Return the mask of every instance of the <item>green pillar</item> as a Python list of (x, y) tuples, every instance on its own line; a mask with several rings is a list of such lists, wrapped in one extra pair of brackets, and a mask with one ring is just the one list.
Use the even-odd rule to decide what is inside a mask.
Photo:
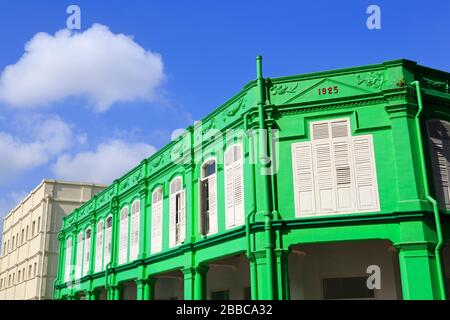
[(124, 289), (122, 285), (116, 285), (112, 287), (114, 288), (113, 295), (113, 300), (122, 300), (123, 298), (123, 289)]
[(278, 297), (279, 300), (289, 300), (290, 298), (289, 278), (288, 269), (288, 262), (289, 250), (277, 249), (275, 250), (276, 258), (276, 268), (277, 272), (276, 277)]
[[(256, 268), (257, 280), (256, 278), (257, 292), (257, 300), (272, 300), (278, 296), (273, 297), (272, 295), (277, 292), (277, 284), (275, 280), (277, 279), (276, 274), (276, 268), (269, 268), (267, 264), (266, 254), (267, 254), (266, 250), (260, 250), (254, 252)], [(274, 272), (270, 277), (268, 274), (268, 272)]]
[(419, 201), (422, 196), (421, 176), (419, 168), (419, 159), (417, 151), (415, 135), (414, 116), (416, 113), (416, 108), (412, 108), (406, 104), (402, 103), (400, 104), (392, 104), (386, 107), (386, 110), (389, 115), (390, 121), (394, 155), (394, 167), (397, 168), (396, 176), (391, 179), (392, 184), (392, 189), (396, 191), (398, 199), (398, 206), (397, 211), (411, 211), (420, 209), (424, 206), (430, 207), (428, 201)]
[(199, 266), (195, 268), (194, 283), (194, 299), (197, 300), (206, 300), (207, 298), (207, 283), (206, 279), (207, 275), (207, 272), (209, 268), (205, 266)]
[(156, 278), (151, 278), (149, 279), (140, 279), (136, 280), (137, 290), (137, 300), (154, 300), (154, 291), (156, 282)]
[(98, 291), (94, 290), (90, 290), (92, 291), (87, 291), (86, 294), (86, 300), (97, 300), (99, 299), (99, 295)]
[(184, 277), (184, 300), (193, 300), (194, 298), (194, 290), (195, 272), (195, 268), (191, 267), (187, 267), (189, 268), (185, 268), (182, 270)]
[(440, 299), (439, 288), (439, 284), (437, 276), (436, 264), (437, 262), (434, 255), (434, 250), (435, 244), (428, 242), (412, 242), (410, 243), (397, 244), (396, 247), (398, 250), (403, 298), (404, 300), (425, 300)]
[(95, 215), (94, 214), (91, 220), (90, 219), (91, 229), (91, 240), (90, 247), (91, 245), (90, 252), (90, 259), (89, 268), (87, 274), (89, 275), (94, 273), (95, 271), (95, 258), (96, 244), (96, 240), (97, 234), (96, 236), (97, 223)]
[[(144, 181), (140, 183), (140, 188), (139, 192), (140, 198), (140, 221), (139, 236), (140, 234), (139, 241), (139, 259), (145, 259), (148, 254), (147, 248), (149, 239), (146, 230), (148, 228), (150, 229), (148, 222), (147, 198), (148, 192), (147, 183)], [(145, 160), (145, 167), (147, 162)]]
[(145, 290), (144, 291), (144, 300), (155, 300), (155, 288), (157, 279), (155, 278), (150, 278), (146, 280), (147, 282), (147, 286)]
[(249, 262), (250, 274), (250, 280), (251, 300), (257, 300), (258, 298), (258, 294), (257, 275), (257, 268), (256, 263), (254, 258), (251, 258)]

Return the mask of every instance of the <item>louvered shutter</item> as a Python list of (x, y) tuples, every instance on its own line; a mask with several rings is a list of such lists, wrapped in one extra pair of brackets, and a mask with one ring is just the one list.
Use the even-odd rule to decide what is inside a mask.
[(66, 245), (65, 256), (65, 274), (64, 278), (65, 282), (69, 281), (70, 279), (70, 274), (72, 265), (71, 261), (72, 255), (72, 241), (70, 237), (67, 241)]
[(139, 251), (139, 239), (140, 217), (140, 203), (139, 201), (135, 201), (132, 206), (131, 222), (130, 231), (130, 260), (134, 260), (137, 259)]
[(76, 263), (75, 278), (77, 279), (81, 278), (82, 270), (83, 250), (83, 235), (82, 233), (78, 235), (77, 248)]
[(225, 170), (224, 168), (225, 176), (225, 220), (227, 229), (233, 227), (235, 224), (235, 210), (234, 183), (234, 179), (233, 156), (233, 148), (230, 148), (227, 152), (225, 156)]
[(243, 160), (239, 159), (234, 162), (233, 166), (234, 190), (234, 200), (235, 226), (239, 226), (244, 224), (244, 195), (243, 166), (242, 161)]
[(120, 227), (119, 236), (120, 234), (119, 243), (119, 258), (118, 260), (119, 264), (124, 264), (127, 260), (127, 255), (128, 233), (128, 210), (129, 209), (125, 208), (121, 210), (120, 219)]
[(441, 209), (450, 209), (450, 189), (449, 191), (450, 186), (449, 179), (450, 175), (449, 170), (450, 143), (448, 125), (446, 127), (441, 121), (433, 120), (428, 121), (429, 139), (432, 166), (433, 168), (433, 174), (437, 199)]
[(162, 200), (158, 200), (160, 201), (155, 202), (152, 207), (152, 235), (151, 252), (154, 253), (160, 252), (162, 248), (161, 246), (162, 244), (161, 230), (162, 226), (161, 224), (162, 220)]
[(294, 174), (294, 186), (296, 210), (297, 216), (312, 214), (316, 212), (315, 197), (315, 189), (313, 179), (313, 169), (312, 148), (310, 142), (304, 142), (300, 143), (296, 143), (292, 145), (293, 170)]
[(86, 235), (84, 247), (84, 256), (83, 271), (83, 275), (87, 275), (89, 271), (90, 263), (91, 244), (91, 238)]
[(357, 199), (357, 209), (360, 211), (370, 211), (378, 209), (378, 194), (376, 176), (374, 157), (373, 153), (372, 136), (368, 135), (363, 136), (357, 136), (352, 139), (353, 151), (355, 179), (356, 179), (355, 184)]
[(218, 230), (217, 211), (216, 180), (216, 174), (213, 174), (208, 177), (209, 187), (208, 186), (209, 197), (209, 234), (213, 234), (217, 232)]
[(335, 168), (335, 172), (336, 176), (335, 178), (337, 191), (336, 198), (337, 201), (336, 206), (338, 212), (350, 212), (354, 209), (353, 200), (352, 179), (351, 172), (350, 153), (349, 140), (344, 140), (346, 141), (333, 142), (333, 149)]
[(111, 260), (112, 239), (112, 226), (108, 227), (107, 225), (105, 235), (105, 246), (104, 263), (104, 267), (106, 268)]
[(103, 248), (103, 244), (104, 228), (103, 222), (99, 222), (97, 226), (96, 234), (96, 238), (95, 265), (95, 270), (96, 272), (101, 271), (102, 267)]
[(186, 230), (185, 226), (186, 216), (186, 200), (185, 191), (184, 189), (181, 193), (180, 206), (180, 227), (179, 225), (180, 231), (180, 242), (182, 242), (185, 240), (186, 236)]
[(332, 168), (331, 149), (331, 144), (328, 142), (321, 142), (313, 144), (314, 152), (314, 158), (316, 165), (315, 177), (316, 183), (316, 200), (318, 212), (323, 213), (335, 212), (335, 187), (334, 176)]
[(170, 227), (169, 234), (169, 246), (171, 247), (175, 246), (176, 242), (176, 194), (171, 194), (170, 197), (170, 204), (169, 223)]

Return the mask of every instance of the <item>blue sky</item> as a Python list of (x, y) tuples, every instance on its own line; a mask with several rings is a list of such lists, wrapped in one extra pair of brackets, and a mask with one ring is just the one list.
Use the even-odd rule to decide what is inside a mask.
[[(255, 55), (263, 54), (265, 77), (273, 77), (368, 64), (404, 57), (434, 68), (450, 71), (449, 51), (450, 2), (441, 0), (415, 1), (235, 1), (106, 1), (2, 0), (0, 14), (0, 69), (2, 73), (0, 84), (0, 217), (44, 178), (73, 179), (96, 182), (106, 182), (131, 167), (141, 159), (169, 141), (173, 130), (184, 127), (201, 118), (239, 91), (243, 85), (255, 77)], [(55, 32), (66, 28), (66, 7), (76, 3), (81, 9), (81, 29), (78, 33), (83, 34), (96, 23), (107, 26), (98, 33), (114, 37), (118, 34), (132, 35), (131, 48), (108, 67), (109, 59), (99, 58), (98, 71), (93, 59), (89, 68), (83, 68), (83, 59), (69, 59), (71, 50), (64, 49), (64, 41), (53, 50), (38, 49), (30, 60), (18, 65), (24, 53), (24, 47), (38, 32), (45, 32), (53, 42)], [(141, 87), (152, 95), (131, 93), (131, 98), (111, 100), (101, 112), (97, 98), (109, 90), (110, 80), (119, 88)], [(366, 29), (366, 9), (371, 3), (381, 7), (381, 30)], [(80, 88), (72, 82), (68, 88), (62, 84), (75, 77), (83, 90), (71, 95), (66, 92)], [(28, 90), (23, 81), (24, 68), (31, 84), (36, 79), (36, 86)], [(10, 65), (17, 66), (11, 79), (5, 76), (5, 68)], [(160, 75), (148, 65), (157, 61), (162, 68)], [(140, 83), (132, 82), (153, 74), (159, 75)], [(89, 81), (103, 72), (105, 81)], [(128, 74), (128, 64), (134, 65), (135, 72)], [(86, 170), (87, 163), (92, 164), (93, 171)], [(67, 76), (62, 76), (60, 70), (66, 70)], [(43, 60), (52, 62), (48, 66), (43, 64)], [(123, 62), (123, 70), (116, 70)], [(96, 168), (96, 161), (103, 164)]]

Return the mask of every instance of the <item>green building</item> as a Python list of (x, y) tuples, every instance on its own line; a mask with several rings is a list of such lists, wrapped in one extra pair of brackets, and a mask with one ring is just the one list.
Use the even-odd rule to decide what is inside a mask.
[(349, 298), (382, 299), (446, 299), (446, 269), (450, 270), (450, 253), (446, 245), (450, 237), (448, 213), (450, 209), (450, 74), (421, 66), (409, 60), (388, 61), (380, 64), (277, 78), (263, 78), (261, 60), (257, 57), (257, 79), (248, 83), (240, 92), (157, 152), (64, 219), (59, 237), (60, 245), (58, 276), (54, 285), (54, 297), (58, 299), (341, 299)]

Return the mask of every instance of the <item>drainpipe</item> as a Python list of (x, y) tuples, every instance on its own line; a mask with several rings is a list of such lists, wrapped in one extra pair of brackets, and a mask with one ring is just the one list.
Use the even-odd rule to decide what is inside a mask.
[[(267, 134), (265, 124), (264, 112), (265, 98), (265, 87), (264, 80), (262, 76), (262, 57), (258, 55), (256, 59), (257, 69), (258, 104), (257, 102), (258, 110), (260, 135), (259, 162), (260, 174), (265, 174), (261, 182), (261, 186), (263, 197), (261, 205), (261, 211), (264, 215), (264, 226), (266, 241), (265, 248), (266, 252), (267, 274), (269, 286), (268, 287), (268, 295), (267, 299), (272, 300), (274, 299), (273, 285), (273, 258), (272, 251), (273, 247), (271, 222), (272, 218), (272, 213), (270, 210), (270, 199), (271, 195), (269, 190), (270, 184), (270, 179), (267, 168), (270, 166), (270, 158), (268, 157), (267, 142)], [(263, 168), (265, 172), (261, 172)]]
[(435, 256), (437, 263), (437, 271), (439, 284), (439, 288), (441, 299), (446, 300), (445, 284), (442, 266), (441, 250), (443, 245), (443, 238), (439, 210), (437, 202), (430, 194), (428, 182), (427, 171), (423, 146), (422, 134), (421, 133), (420, 116), (423, 110), (423, 102), (422, 98), (420, 82), (419, 81), (415, 81), (410, 84), (415, 86), (416, 90), (418, 106), (418, 111), (415, 117), (416, 132), (418, 143), (419, 153), (420, 157), (420, 161), (422, 172), (422, 177), (425, 195), (426, 199), (430, 202), (433, 208), (436, 230), (438, 241), (435, 248)]
[[(256, 212), (256, 208), (255, 206), (256, 202), (254, 189), (256, 185), (255, 180), (255, 176), (254, 171), (255, 167), (252, 163), (250, 172), (251, 176), (250, 181), (252, 182), (252, 186), (251, 190), (252, 196), (251, 195), (252, 202), (251, 209), (246, 218), (246, 223), (245, 227), (247, 244), (247, 248), (246, 255), (250, 262), (250, 269), (251, 283), (254, 285), (251, 289), (251, 295), (252, 300), (256, 300), (258, 296), (256, 267), (254, 259), (252, 255), (251, 233), (251, 224), (254, 216)], [(251, 157), (250, 161), (253, 161), (253, 146), (250, 140), (250, 137), (248, 133), (248, 119), (249, 113), (247, 112), (244, 116), (244, 130), (247, 137), (247, 143), (249, 150), (252, 150)], [(251, 265), (253, 261), (253, 266)]]

